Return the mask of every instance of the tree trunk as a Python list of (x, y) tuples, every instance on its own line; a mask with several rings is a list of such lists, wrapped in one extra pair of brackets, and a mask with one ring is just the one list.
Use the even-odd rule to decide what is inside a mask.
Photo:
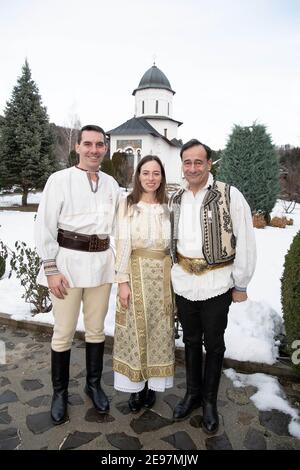
[(23, 188), (22, 199), (22, 206), (26, 206), (28, 205), (27, 202), (28, 192), (28, 188)]

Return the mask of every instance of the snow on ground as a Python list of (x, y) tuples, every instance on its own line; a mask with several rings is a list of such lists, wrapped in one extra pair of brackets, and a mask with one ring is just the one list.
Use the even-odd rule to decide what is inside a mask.
[[(240, 360), (266, 363), (271, 364), (275, 362), (278, 352), (278, 345), (274, 341), (274, 337), (282, 330), (282, 320), (280, 282), (283, 269), (284, 258), (295, 235), (300, 227), (300, 206), (299, 203), (291, 216), (294, 220), (294, 226), (288, 226), (284, 229), (269, 227), (255, 231), (258, 258), (256, 271), (248, 289), (249, 299), (245, 302), (231, 305), (225, 337), (226, 343), (226, 357)], [(33, 321), (42, 321), (53, 325), (53, 313), (39, 314), (32, 317), (30, 311), (30, 305), (24, 303), (22, 296), (22, 288), (13, 274), (10, 280), (6, 277), (0, 281), (0, 312), (7, 313), (15, 319), (25, 319)], [(30, 247), (34, 246), (33, 238), (34, 212), (0, 211), (0, 238), (13, 249), (16, 240), (24, 240)], [(116, 286), (114, 285), (112, 289), (108, 313), (105, 324), (106, 334), (113, 336), (114, 326)], [(21, 195), (0, 196), (0, 206), (8, 203)], [(39, 202), (39, 194), (30, 195), (29, 202)], [(82, 314), (77, 325), (79, 330), (84, 330)], [(274, 209), (277, 215), (282, 209), (280, 201)], [(183, 345), (181, 340), (177, 340), (177, 345)]]
[[(20, 194), (0, 194), (0, 207), (19, 206), (17, 205), (21, 206), (22, 204), (22, 195)], [(37, 204), (39, 203), (41, 192), (36, 192), (38, 193), (29, 193), (28, 198), (28, 204)]]
[(300, 420), (298, 410), (290, 406), (286, 398), (286, 396), (282, 388), (278, 382), (278, 379), (274, 377), (259, 373), (249, 375), (237, 373), (232, 369), (228, 369), (223, 373), (230, 379), (231, 379), (235, 387), (254, 386), (259, 390), (250, 397), (257, 409), (264, 411), (278, 410), (291, 416), (292, 420), (289, 424), (289, 433), (296, 438), (300, 438)]

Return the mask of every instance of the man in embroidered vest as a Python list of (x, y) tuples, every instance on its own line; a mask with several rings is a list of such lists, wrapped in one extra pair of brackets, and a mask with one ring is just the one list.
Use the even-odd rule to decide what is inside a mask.
[[(171, 274), (178, 312), (183, 332), (183, 341), (185, 345), (186, 379), (187, 388), (185, 396), (175, 407), (173, 417), (176, 422), (185, 418), (196, 408), (203, 406), (203, 430), (210, 435), (217, 432), (219, 424), (217, 405), (217, 397), (225, 349), (224, 334), (227, 324), (227, 316), (231, 302), (242, 302), (247, 300), (247, 286), (254, 272), (256, 257), (254, 234), (250, 209), (244, 197), (237, 189), (219, 181), (215, 181), (210, 171), (212, 164), (210, 148), (195, 138), (183, 145), (181, 152), (182, 166), (185, 179), (184, 186), (172, 195), (170, 202), (172, 237), (172, 250), (173, 265)], [(202, 352), (203, 343), (206, 351), (205, 365), (203, 369)]]
[(71, 347), (82, 302), (83, 307), (86, 347), (86, 381), (85, 392), (91, 399), (97, 411), (103, 414), (109, 410), (109, 402), (100, 384), (103, 365), (104, 343), (104, 320), (107, 312), (111, 285), (114, 281), (114, 255), (110, 245), (110, 240), (119, 190), (117, 182), (110, 176), (100, 171), (99, 168), (107, 150), (106, 134), (101, 127), (89, 125), (83, 127), (79, 133), (76, 150), (79, 155), (79, 165), (59, 171), (51, 175), (45, 186), (39, 207), (36, 223), (36, 246), (43, 263), (38, 278), (38, 283), (49, 288), (53, 306), (54, 326), (51, 348), (51, 373), (54, 393), (51, 408), (51, 416), (54, 424), (62, 424), (68, 419), (67, 408), (70, 358)]

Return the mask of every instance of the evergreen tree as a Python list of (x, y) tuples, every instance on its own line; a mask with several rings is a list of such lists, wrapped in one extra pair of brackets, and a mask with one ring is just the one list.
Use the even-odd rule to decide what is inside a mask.
[(279, 169), (278, 158), (270, 136), (267, 134), (265, 125), (254, 124), (249, 127), (243, 127), (235, 125), (226, 147), (222, 154), (218, 175), (218, 179), (233, 185), (237, 187), (243, 194), (247, 200), (253, 213), (258, 211), (262, 211), (267, 219), (274, 206), (279, 192)]
[(114, 177), (114, 169), (112, 164), (112, 160), (109, 158), (107, 158), (105, 157), (101, 164), (101, 171), (109, 175)]
[(57, 166), (53, 151), (53, 137), (45, 107), (43, 107), (37, 86), (31, 77), (31, 72), (27, 60), (22, 69), (22, 75), (18, 78), (17, 83), (13, 90), (11, 99), (7, 104), (5, 111), (5, 121), (1, 127), (0, 144), (0, 165), (1, 183), (3, 187), (9, 188), (15, 185), (19, 186), (22, 190), (22, 204), (27, 206), (27, 200), (28, 192), (32, 189), (42, 189), (47, 179), (51, 173), (57, 169)]
[(119, 185), (127, 190), (132, 182), (132, 178), (134, 171), (134, 164), (133, 155), (128, 154), (125, 152), (115, 152), (112, 156), (111, 162), (112, 160), (113, 175)]
[(71, 167), (78, 164), (79, 162), (79, 157), (75, 150), (71, 150), (68, 157), (68, 167)]

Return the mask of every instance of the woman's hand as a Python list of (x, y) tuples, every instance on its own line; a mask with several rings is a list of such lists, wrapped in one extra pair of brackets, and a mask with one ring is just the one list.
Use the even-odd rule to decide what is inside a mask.
[(124, 282), (119, 284), (119, 291), (118, 293), (120, 302), (122, 307), (124, 308), (128, 308), (131, 296), (131, 291), (128, 282)]

